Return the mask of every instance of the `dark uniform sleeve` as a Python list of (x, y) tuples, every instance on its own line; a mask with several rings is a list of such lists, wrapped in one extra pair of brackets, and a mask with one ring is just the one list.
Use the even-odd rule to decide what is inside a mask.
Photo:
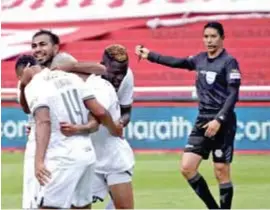
[(183, 58), (178, 58), (170, 56), (164, 56), (157, 53), (151, 52), (150, 52), (147, 59), (152, 62), (160, 64), (166, 66), (175, 68), (179, 68), (193, 70), (197, 67), (196, 66), (195, 57), (189, 56), (191, 57)]
[(239, 89), (241, 82), (241, 74), (239, 68), (238, 62), (234, 59), (231, 59), (225, 67), (227, 84), (228, 84), (228, 91), (229, 93), (227, 98), (222, 108), (218, 114), (217, 115), (215, 119), (222, 123), (222, 122), (226, 121), (227, 116), (229, 112), (233, 111), (234, 108), (236, 103), (238, 100), (239, 93)]

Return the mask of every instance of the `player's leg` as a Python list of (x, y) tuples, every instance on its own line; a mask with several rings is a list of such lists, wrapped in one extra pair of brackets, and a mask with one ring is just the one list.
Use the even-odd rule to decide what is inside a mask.
[(231, 207), (233, 196), (233, 186), (231, 176), (231, 164), (233, 157), (234, 143), (234, 139), (236, 131), (236, 120), (234, 114), (229, 120), (228, 118), (228, 123), (222, 126), (220, 130), (216, 136), (215, 143), (216, 143), (213, 152), (214, 170), (216, 178), (219, 184), (220, 192), (220, 205), (221, 209), (230, 209)]
[(57, 208), (70, 208), (72, 204), (72, 199), (74, 195), (76, 187), (85, 170), (85, 166), (76, 167), (62, 168), (49, 162), (48, 161), (46, 165), (51, 174), (51, 178), (49, 182), (44, 186), (39, 186), (39, 189), (37, 193), (37, 205), (40, 209)]
[(91, 209), (91, 207), (93, 199), (93, 181), (95, 173), (94, 170), (95, 165), (94, 164), (90, 164), (92, 165), (87, 166), (85, 170), (76, 187), (75, 194), (73, 198), (72, 204), (72, 208), (75, 209)]
[(217, 179), (219, 184), (220, 194), (220, 205), (221, 209), (230, 209), (231, 207), (233, 196), (233, 185), (230, 176), (230, 164), (220, 163), (215, 163), (214, 165), (215, 175)]
[(133, 186), (132, 188), (132, 170), (128, 170), (130, 171), (120, 172), (122, 173), (109, 174), (107, 177), (107, 182), (109, 186), (110, 193), (115, 209), (134, 209)]
[(188, 144), (186, 145), (184, 153), (182, 157), (181, 168), (181, 172), (195, 192), (202, 200), (209, 209), (218, 209), (219, 207), (210, 191), (208, 185), (202, 175), (198, 171), (199, 166), (202, 160), (203, 159), (207, 159), (209, 155), (209, 150), (208, 145), (211, 140), (204, 138), (204, 129), (201, 129), (197, 119), (197, 121), (188, 140)]

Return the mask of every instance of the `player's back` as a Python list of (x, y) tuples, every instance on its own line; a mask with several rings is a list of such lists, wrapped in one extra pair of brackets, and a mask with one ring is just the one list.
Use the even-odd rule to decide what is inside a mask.
[[(99, 130), (91, 135), (93, 144), (96, 152), (97, 161), (96, 164), (96, 172), (101, 173), (105, 173), (120, 172), (132, 168), (134, 164), (134, 157), (133, 152), (130, 146), (127, 141), (118, 137), (112, 136), (109, 132), (104, 126), (100, 125)], [(99, 103), (101, 103), (108, 111), (111, 115), (114, 121), (119, 120), (121, 116), (119, 103), (117, 95), (112, 85), (107, 81), (99, 77), (91, 76), (86, 82), (88, 87), (92, 89), (95, 96)]]
[[(62, 134), (60, 130), (60, 123), (65, 122), (75, 124), (83, 124), (87, 123), (88, 113), (83, 102), (84, 93), (83, 82), (75, 75), (59, 71), (48, 71), (36, 76), (37, 78), (32, 80), (29, 88), (37, 88), (41, 86), (44, 91), (41, 92), (36, 106), (42, 106), (44, 105), (48, 107), (50, 111), (51, 127), (51, 136), (47, 151), (48, 157), (62, 157), (61, 160), (65, 166), (76, 164), (79, 162), (84, 163), (80, 160), (86, 160), (88, 165), (95, 161), (95, 156), (90, 139), (90, 135), (78, 135), (67, 137)], [(89, 157), (87, 158), (83, 155), (84, 151)]]
[[(48, 94), (49, 102), (53, 110), (51, 110), (55, 117), (54, 122), (58, 123), (61, 122), (66, 122), (74, 124), (85, 124), (87, 121), (87, 111), (83, 103), (83, 97), (81, 87), (81, 83), (80, 79), (76, 76), (71, 74), (58, 71), (52, 71), (46, 79), (48, 79), (48, 87), (46, 87)], [(57, 133), (60, 130), (56, 129)], [(58, 128), (56, 125), (55, 123), (55, 127)]]

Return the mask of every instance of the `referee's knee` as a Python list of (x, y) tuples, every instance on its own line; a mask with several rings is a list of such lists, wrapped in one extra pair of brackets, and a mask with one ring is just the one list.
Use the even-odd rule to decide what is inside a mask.
[(190, 179), (196, 175), (197, 171), (197, 169), (190, 165), (186, 164), (182, 164), (180, 168), (180, 170), (182, 174), (186, 179)]
[(215, 175), (218, 182), (222, 184), (223, 183), (231, 182), (230, 181), (230, 166), (229, 164), (219, 163), (215, 163), (214, 166)]

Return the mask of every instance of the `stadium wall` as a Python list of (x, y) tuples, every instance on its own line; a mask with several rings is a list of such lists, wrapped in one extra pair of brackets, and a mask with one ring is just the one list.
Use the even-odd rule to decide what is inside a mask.
[[(197, 104), (193, 102), (185, 102), (145, 103), (136, 103), (132, 113), (132, 119), (125, 131), (125, 136), (135, 150), (146, 151), (178, 151), (183, 149), (187, 140), (188, 134), (191, 130), (197, 114)], [(236, 151), (240, 151), (252, 152), (256, 151), (260, 152), (270, 152), (270, 101), (268, 102), (242, 102), (238, 104), (236, 111), (238, 115), (237, 130), (237, 134), (235, 140), (235, 147)], [(19, 107), (16, 102), (6, 102), (2, 101), (1, 114), (1, 143), (2, 149), (7, 150), (14, 149), (23, 150), (26, 143), (25, 125), (27, 124), (27, 117)]]

